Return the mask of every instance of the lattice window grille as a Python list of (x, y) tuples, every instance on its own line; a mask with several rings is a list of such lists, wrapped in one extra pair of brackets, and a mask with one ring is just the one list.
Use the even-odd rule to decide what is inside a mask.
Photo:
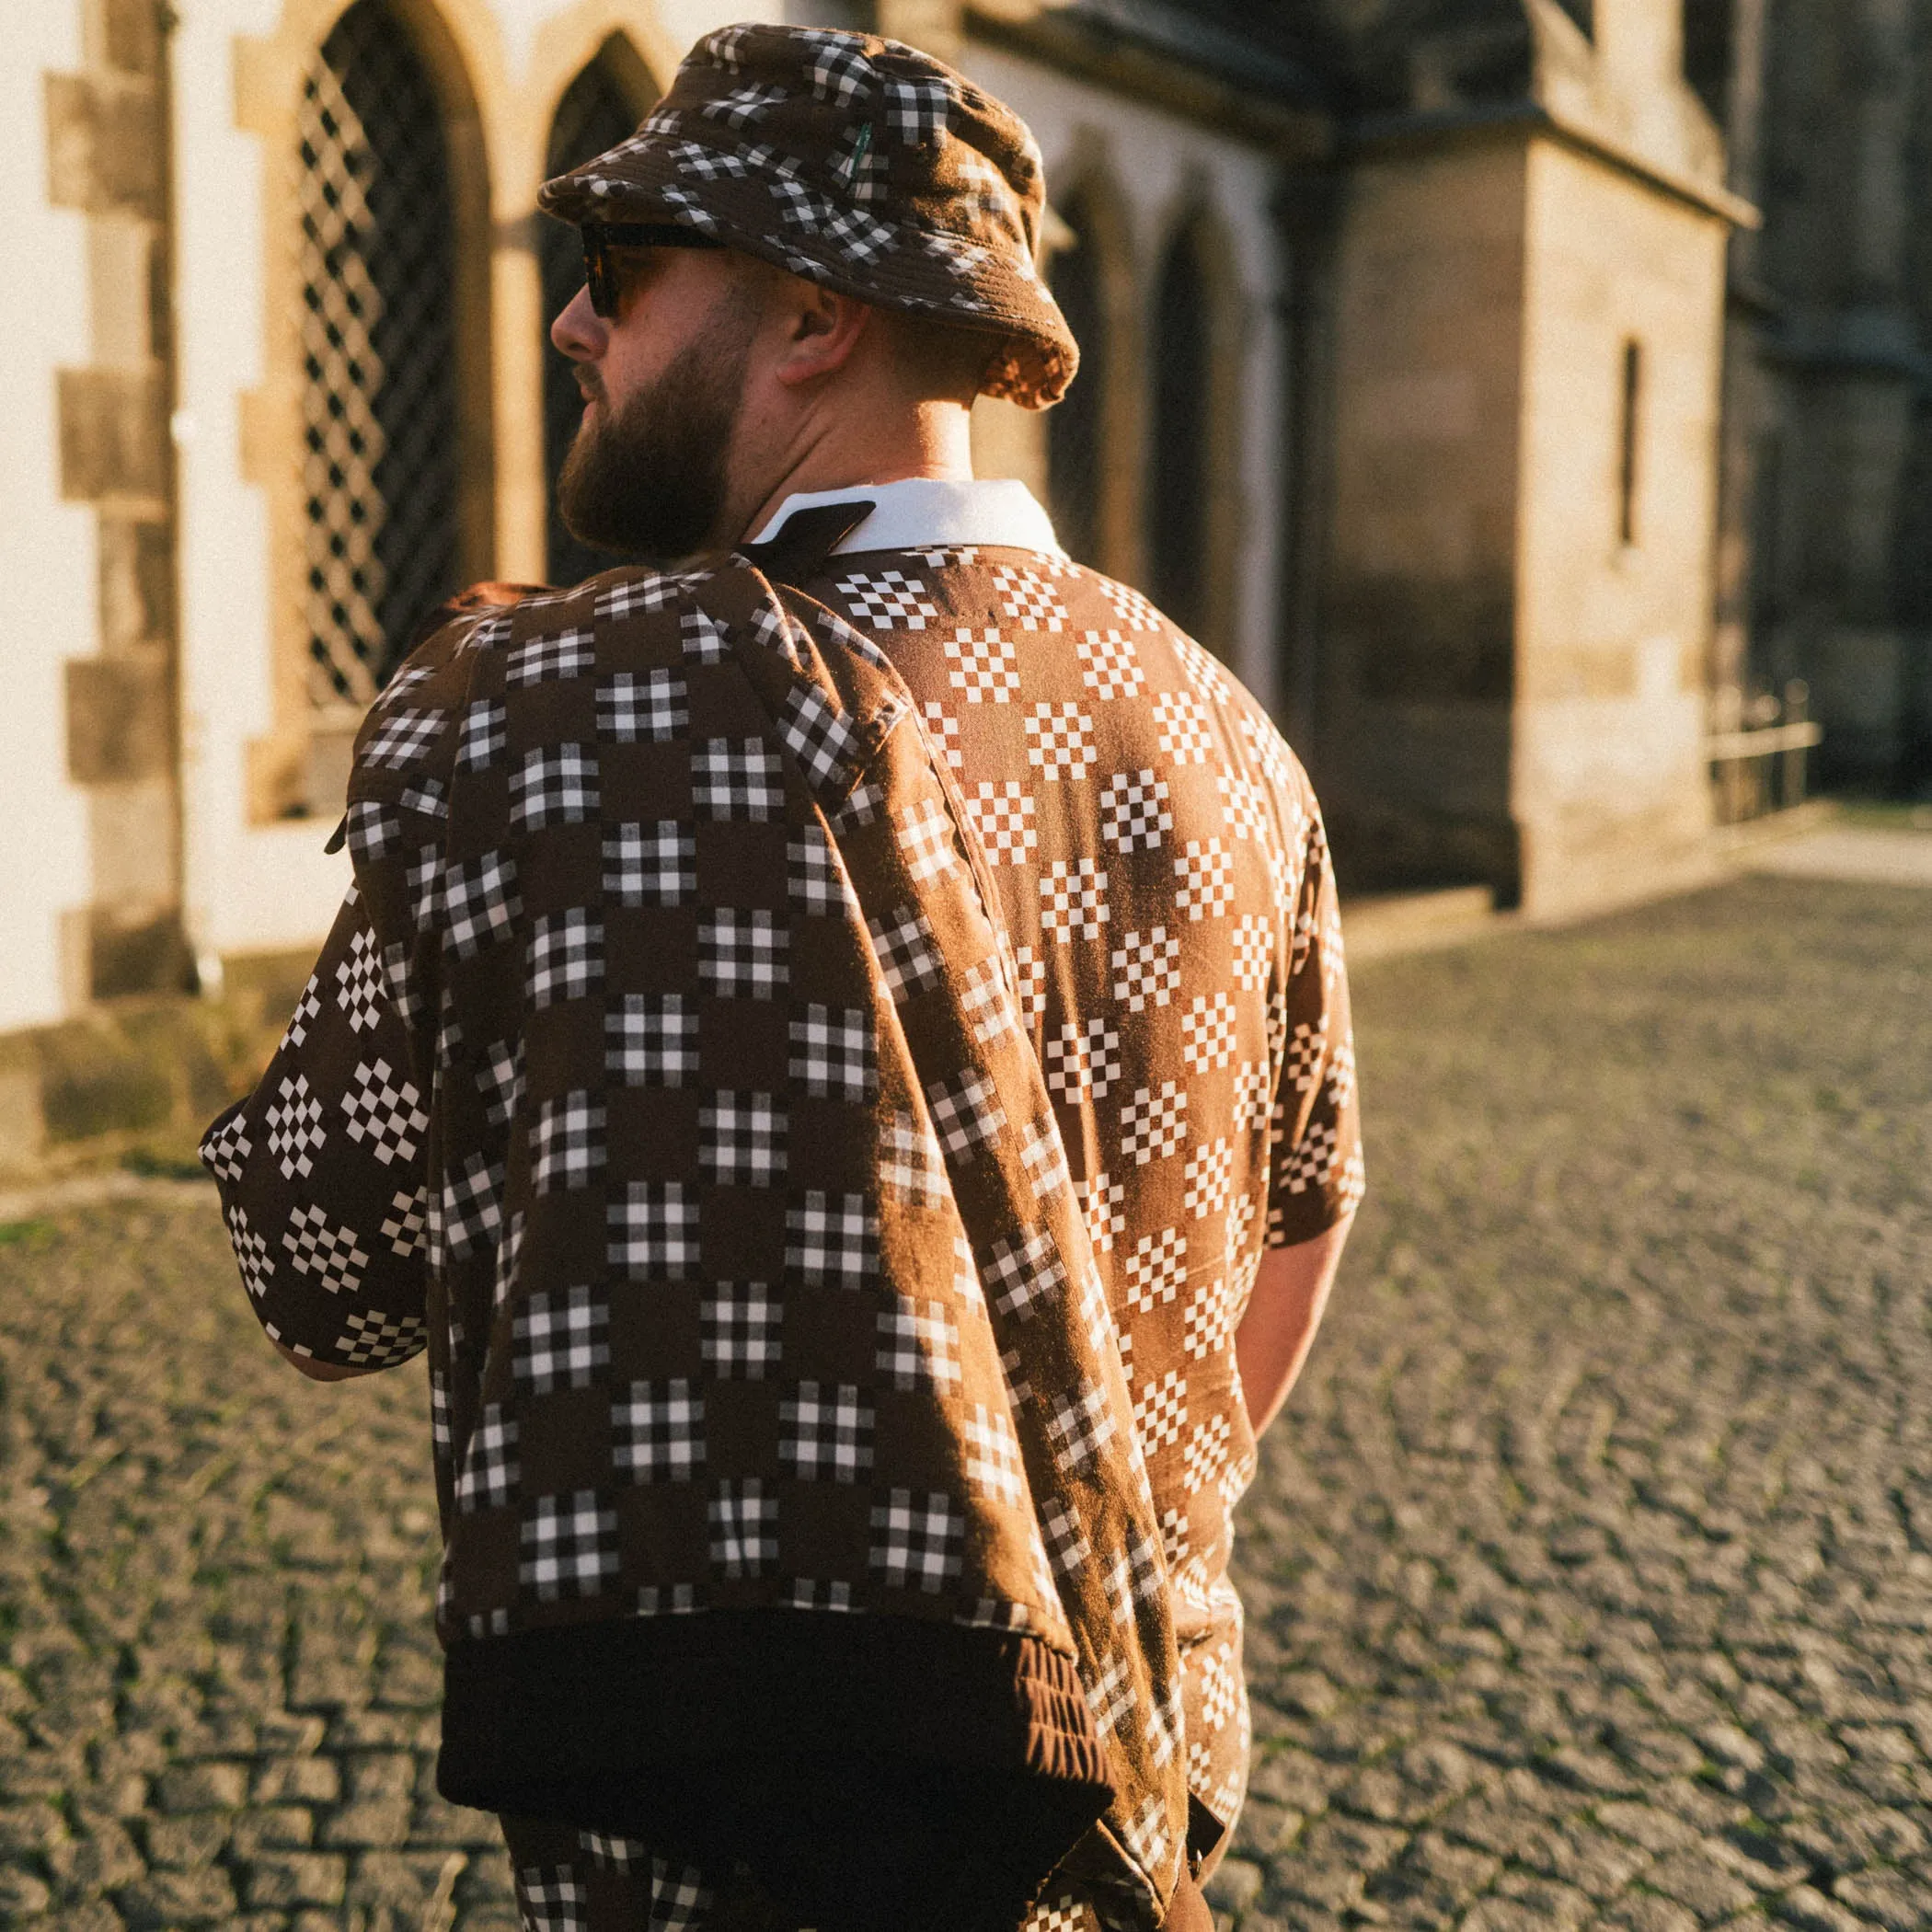
[(300, 474), (304, 509), (302, 609), (311, 699), (319, 707), (366, 704), (381, 687), (420, 621), (454, 588), (458, 563), (457, 397), (454, 365), (454, 211), (442, 118), (432, 86), (406, 36), (378, 0), (357, 0), (319, 49), (305, 73), (298, 124), (296, 193), (300, 213), (298, 336), (303, 372)]

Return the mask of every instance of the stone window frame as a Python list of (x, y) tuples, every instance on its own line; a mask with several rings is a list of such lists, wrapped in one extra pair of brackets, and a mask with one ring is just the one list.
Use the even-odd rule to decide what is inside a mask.
[[(354, 0), (289, 0), (274, 38), (236, 42), (236, 121), (260, 139), (263, 234), (264, 382), (243, 398), (244, 474), (265, 492), (270, 535), (270, 730), (247, 746), (247, 816), (253, 824), (338, 811), (361, 707), (316, 705), (310, 695), (303, 596), (307, 524), (299, 469), (304, 381), (297, 317), (302, 298), (295, 164), (302, 89), (310, 63)], [(456, 379), (459, 436), (457, 520), (458, 578), (466, 582), (493, 574), (496, 530), (491, 194), (489, 153), (470, 51), (436, 0), (386, 0), (435, 88), (443, 113), (455, 222)]]
[[(459, 222), (460, 385), (466, 431), (461, 575), (542, 581), (546, 567), (547, 485), (543, 434), (543, 302), (535, 230), (549, 129), (564, 92), (585, 64), (605, 54), (650, 77), (673, 74), (684, 50), (668, 37), (650, 0), (582, 0), (539, 24), (512, 61), (490, 0), (392, 0), (443, 98)], [(302, 370), (291, 319), (299, 293), (293, 169), (303, 80), (309, 63), (352, 0), (284, 0), (272, 33), (232, 40), (235, 125), (259, 144), (264, 379), (240, 396), (242, 476), (263, 491), (269, 514), (269, 608), (264, 614), (271, 705), (270, 729), (246, 745), (245, 822), (256, 826), (337, 811), (356, 713), (348, 707), (325, 729), (308, 697), (301, 608), (305, 518), (293, 454), (299, 447)]]
[(1642, 547), (1645, 526), (1644, 505), (1649, 433), (1650, 374), (1648, 348), (1644, 336), (1627, 330), (1620, 336), (1617, 357), (1616, 470), (1615, 484), (1616, 546), (1619, 560)]

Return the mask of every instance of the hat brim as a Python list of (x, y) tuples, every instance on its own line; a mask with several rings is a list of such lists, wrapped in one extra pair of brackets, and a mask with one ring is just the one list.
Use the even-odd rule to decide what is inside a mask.
[(1078, 347), (1041, 279), (990, 248), (903, 219), (888, 221), (864, 208), (832, 202), (783, 164), (748, 159), (743, 150), (714, 149), (646, 135), (544, 184), (537, 201), (543, 213), (576, 225), (598, 222), (663, 222), (684, 226), (830, 289), (872, 305), (926, 316), (995, 338), (981, 390), (1033, 409), (1059, 400), (1077, 369)]

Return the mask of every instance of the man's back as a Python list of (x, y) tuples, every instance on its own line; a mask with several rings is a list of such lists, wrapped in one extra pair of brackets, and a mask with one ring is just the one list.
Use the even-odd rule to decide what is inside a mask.
[(1254, 1473), (1254, 1441), (1239, 1390), (1233, 1339), (1264, 1246), (1310, 1241), (1351, 1211), (1362, 1187), (1348, 1014), (1332, 876), (1312, 790), (1293, 754), (1250, 694), (1135, 592), (1045, 550), (1005, 545), (940, 546), (834, 556), (800, 586), (883, 647), (920, 703), (923, 725), (960, 791), (990, 867), (1019, 966), (1020, 993), (1113, 1311), (1174, 1580), (1192, 1790), (1225, 1823), (1239, 1810), (1248, 1745), (1239, 1604), (1226, 1580), (1232, 1508)]
[(1075, 375), (1079, 347), (1039, 270), (1047, 206), (1040, 146), (1013, 110), (929, 55), (877, 37), (751, 23), (700, 40), (636, 136), (544, 187), (539, 205), (581, 235), (586, 282), (552, 325), (586, 398), (558, 500), (580, 538), (680, 569), (624, 569), (488, 615), (470, 604), (413, 652), (359, 732), (345, 824), (356, 880), (263, 1085), (203, 1141), (258, 1316), (284, 1355), (319, 1380), (395, 1364), (427, 1346), (445, 1553), (436, 1621), (447, 1652), (440, 1790), (500, 1814), (527, 1925), (612, 1932), (663, 1923), (1009, 1932), (1013, 1925), (1202, 1928), (1198, 1873), (1238, 1807), (1247, 1742), (1227, 1514), (1254, 1466), (1243, 1367), (1265, 1418), (1293, 1379), (1359, 1179), (1333, 892), (1306, 781), (1259, 709), (1134, 593), (1070, 567), (1021, 486), (972, 481), (971, 410), (982, 394), (1045, 408)]

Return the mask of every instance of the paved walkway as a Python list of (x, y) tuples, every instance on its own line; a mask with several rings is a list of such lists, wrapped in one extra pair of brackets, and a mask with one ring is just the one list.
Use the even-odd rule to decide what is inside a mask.
[(1259, 1755), (1237, 1864), (1216, 1888), (1246, 1932), (1347, 1922), (1500, 1928), (1617, 1926), (1650, 1932), (1768, 1920), (1816, 1929), (1932, 1925), (1932, 1424), (1925, 1392), (1932, 1384), (1932, 918), (1917, 892), (1761, 879), (1595, 925), (1369, 968), (1358, 980), (1371, 1190), (1329, 1326), (1275, 1438), (1244, 1519)]
[(1834, 823), (1790, 840), (1768, 845), (1751, 853), (1745, 862), (1751, 870), (1785, 876), (1901, 886), (1932, 887), (1932, 829), (1888, 828)]
[[(1239, 1847), (1215, 1884), (1223, 1925), (1247, 1932), (1367, 1924), (1478, 1928), (1917, 1927), (1932, 1924), (1932, 1057), (1925, 1043), (1932, 926), (1918, 893), (1764, 878), (1601, 924), (1365, 967), (1358, 978), (1372, 1191), (1331, 1318), (1243, 1515), (1259, 1762)], [(490, 1823), (433, 1796), (436, 1669), (428, 1627), (433, 1539), (420, 1369), (324, 1390), (279, 1368), (243, 1306), (208, 1193), (190, 1188), (95, 1202), (0, 1230), (0, 1922), (35, 1929), (238, 1924), (263, 1932), (513, 1925)]]

